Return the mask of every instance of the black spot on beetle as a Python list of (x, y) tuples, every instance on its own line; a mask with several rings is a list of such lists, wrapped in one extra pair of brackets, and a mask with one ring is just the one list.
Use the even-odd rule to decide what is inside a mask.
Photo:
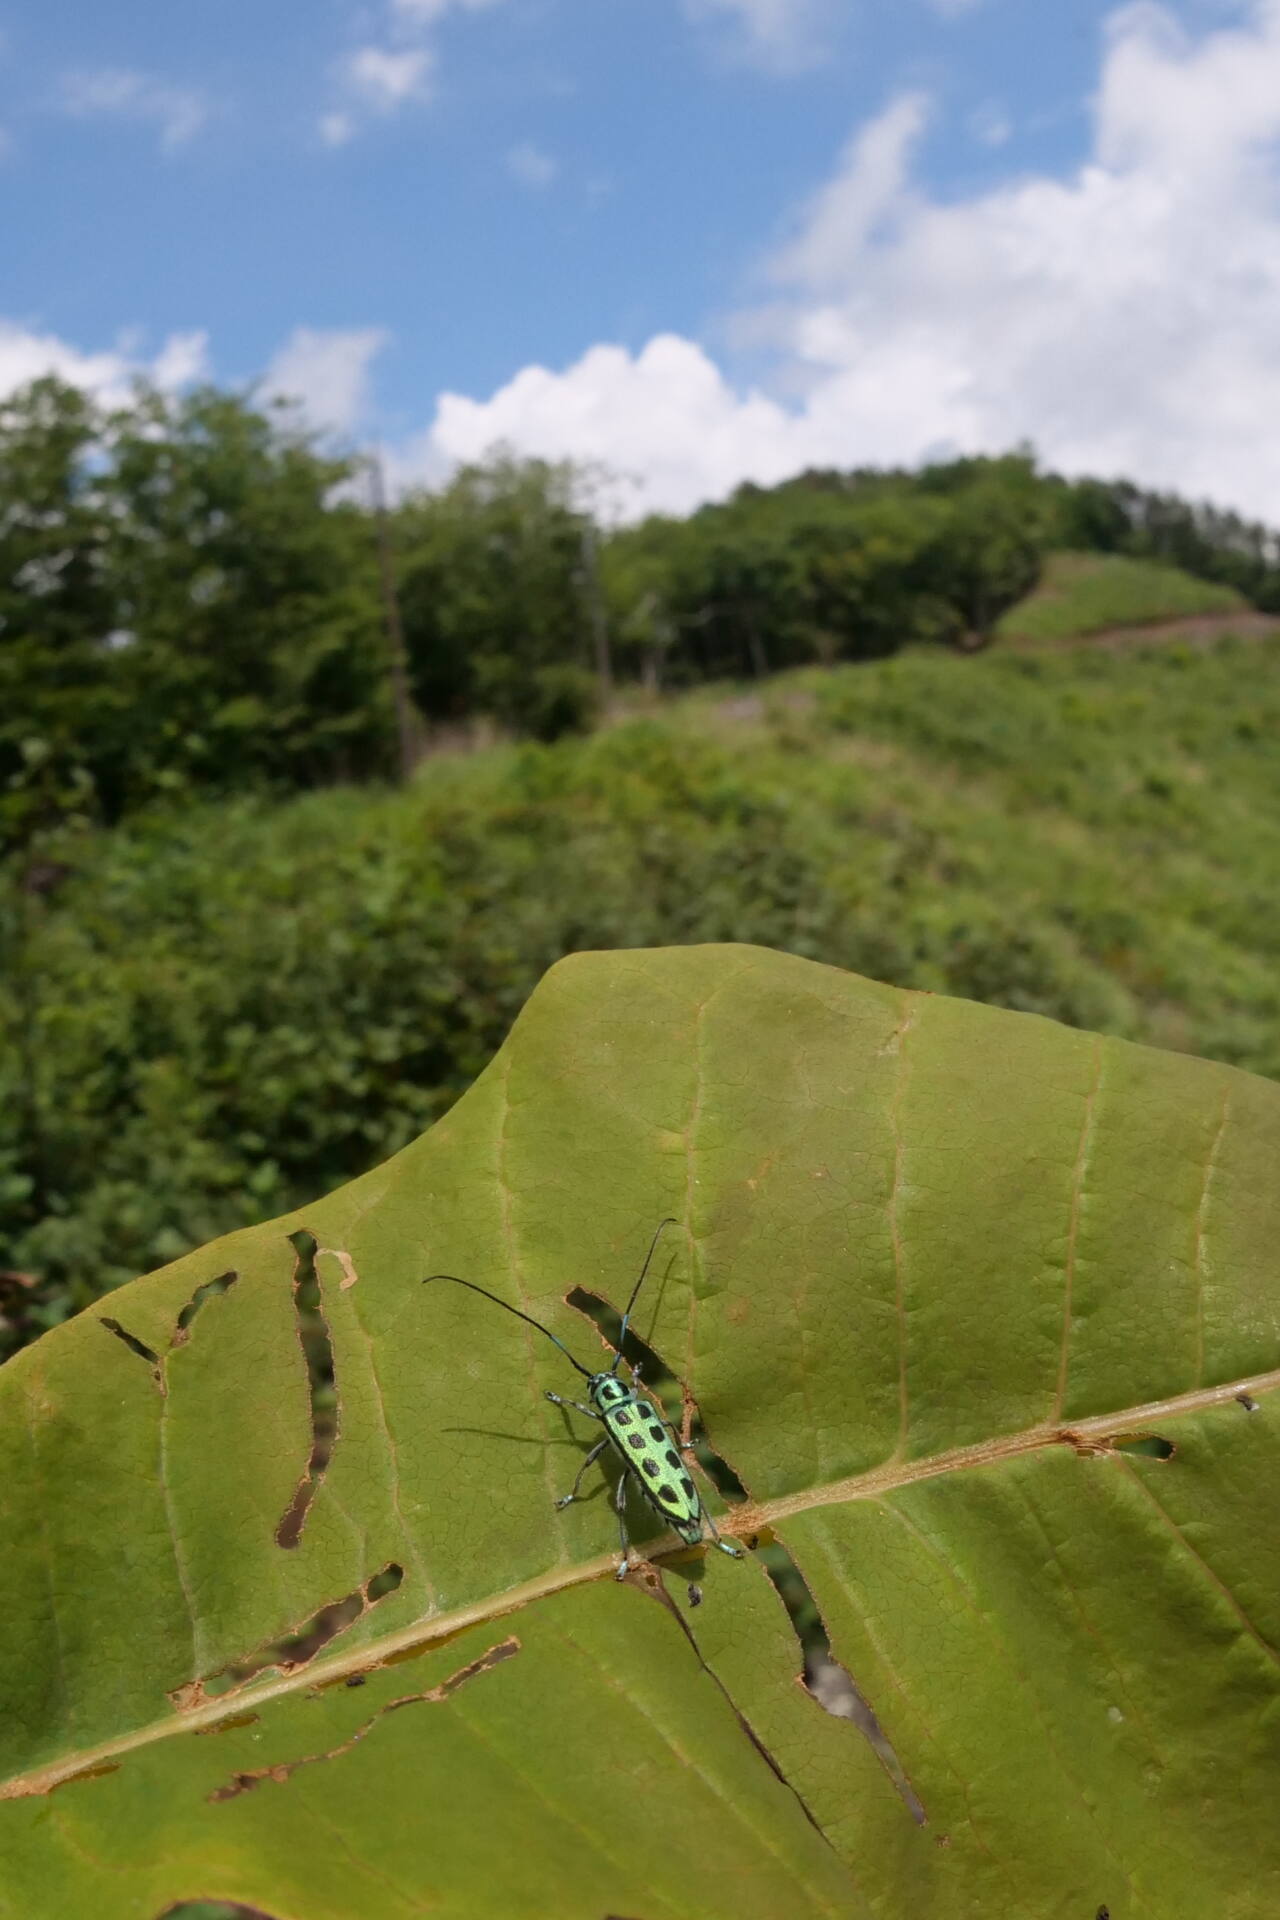
[(686, 1495), (691, 1499), (694, 1497), (695, 1491), (694, 1485), (691, 1479), (688, 1475), (681, 1475), (681, 1486)]
[(638, 1434), (633, 1434), (629, 1436), (629, 1443), (633, 1449), (641, 1449), (644, 1445), (644, 1439), (642, 1435)]
[(680, 1465), (680, 1461), (678, 1456), (674, 1449), (668, 1448), (665, 1454), (665, 1459), (668, 1465), (673, 1468), (678, 1469)]
[(666, 1503), (674, 1506), (678, 1505), (676, 1490), (671, 1484), (664, 1483), (657, 1491), (659, 1499)]
[(666, 1437), (661, 1426), (657, 1425), (651, 1425), (649, 1429), (649, 1434), (651, 1438), (660, 1442)]
[(642, 1464), (644, 1472), (651, 1478), (656, 1477), (659, 1471), (657, 1463), (650, 1459), (645, 1459)]
[(632, 1416), (627, 1410), (621, 1410), (615, 1415), (616, 1423), (620, 1426), (626, 1426), (630, 1424)]

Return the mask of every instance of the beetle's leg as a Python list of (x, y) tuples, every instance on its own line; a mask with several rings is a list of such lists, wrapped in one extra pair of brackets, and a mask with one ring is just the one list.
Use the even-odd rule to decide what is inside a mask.
[(641, 1381), (641, 1370), (640, 1363), (633, 1363), (630, 1368), (631, 1378), (631, 1384), (634, 1389)]
[(625, 1469), (619, 1478), (615, 1503), (619, 1524), (621, 1558), (615, 1577), (620, 1581), (626, 1576), (629, 1566), (629, 1544), (626, 1526), (626, 1496), (628, 1475)]
[(585, 1474), (608, 1444), (607, 1434), (589, 1451), (580, 1468), (570, 1493), (555, 1501), (555, 1508), (562, 1509), (577, 1500), (579, 1487)]
[(744, 1550), (740, 1547), (722, 1540), (711, 1516), (703, 1504), (702, 1509), (702, 1517), (704, 1524), (710, 1531), (713, 1543), (718, 1550), (727, 1555), (736, 1559), (745, 1557)]
[(575, 1400), (566, 1399), (549, 1390), (544, 1390), (545, 1397), (552, 1403), (562, 1407), (570, 1407), (595, 1420), (599, 1420), (603, 1417), (597, 1410)]

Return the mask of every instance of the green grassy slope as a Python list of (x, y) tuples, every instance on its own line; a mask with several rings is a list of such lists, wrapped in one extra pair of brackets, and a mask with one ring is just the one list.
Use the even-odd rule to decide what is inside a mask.
[(138, 821), (81, 848), (80, 870), (30, 912), (25, 957), (0, 986), (0, 1229), (7, 1265), (41, 1276), (34, 1322), (216, 1233), (319, 1193), (393, 1150), (437, 1117), (486, 1061), (542, 970), (567, 949), (710, 940), (757, 940), (907, 985), (944, 990), (1214, 1056), (1280, 1077), (1280, 798), (1273, 751), (1280, 723), (1280, 641), (1193, 651), (909, 654), (872, 666), (788, 677), (745, 699), (702, 694), (576, 743), (503, 749), (429, 763), (404, 795), (332, 790), (273, 809), (251, 802)]
[(1063, 552), (1049, 556), (1043, 579), (1034, 592), (1005, 614), (996, 627), (999, 638), (1050, 642), (1082, 637), (1113, 627), (1138, 626), (1186, 617), (1248, 611), (1248, 603), (1235, 589), (1201, 580), (1170, 566), (1113, 555)]

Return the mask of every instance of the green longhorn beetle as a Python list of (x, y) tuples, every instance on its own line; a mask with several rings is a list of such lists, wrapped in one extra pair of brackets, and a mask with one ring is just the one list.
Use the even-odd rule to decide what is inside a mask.
[(638, 1368), (632, 1364), (630, 1388), (617, 1377), (627, 1325), (663, 1230), (677, 1222), (667, 1218), (657, 1228), (623, 1316), (613, 1364), (609, 1371), (591, 1372), (542, 1323), (475, 1283), (447, 1274), (432, 1274), (422, 1284), (444, 1279), (473, 1290), (543, 1332), (587, 1380), (590, 1406), (546, 1390), (545, 1397), (556, 1406), (569, 1407), (604, 1424), (605, 1434), (588, 1453), (570, 1492), (554, 1503), (560, 1510), (577, 1500), (585, 1473), (610, 1443), (622, 1462), (615, 1504), (619, 1525), (621, 1555), (616, 1576), (620, 1581), (627, 1574), (629, 1548), (625, 1512), (628, 1477), (632, 1477), (652, 1510), (690, 1547), (702, 1543), (707, 1531), (718, 1550), (734, 1558), (743, 1558), (743, 1549), (721, 1539), (680, 1453), (683, 1442), (651, 1401), (635, 1392), (640, 1377)]

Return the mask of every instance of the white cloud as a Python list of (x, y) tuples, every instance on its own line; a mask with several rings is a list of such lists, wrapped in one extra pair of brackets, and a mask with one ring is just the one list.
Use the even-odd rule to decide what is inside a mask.
[(35, 379), (51, 374), (90, 393), (109, 407), (127, 402), (133, 381), (140, 376), (169, 391), (207, 375), (206, 336), (202, 333), (172, 334), (152, 360), (140, 357), (129, 341), (96, 353), (87, 353), (48, 333), (37, 333), (12, 321), (0, 320), (0, 396), (6, 396)]
[(781, 280), (820, 284), (845, 273), (846, 263), (862, 253), (884, 219), (897, 210), (906, 184), (911, 148), (926, 124), (927, 102), (922, 94), (907, 94), (848, 141), (837, 173), (812, 199), (802, 218), (800, 234), (774, 262), (773, 273)]
[(434, 60), (430, 50), (420, 47), (391, 50), (370, 45), (358, 49), (349, 56), (344, 66), (344, 77), (351, 90), (369, 107), (381, 113), (392, 113), (408, 101), (425, 99)]
[(296, 400), (309, 424), (318, 429), (347, 433), (359, 426), (369, 409), (371, 364), (390, 336), (381, 328), (333, 330), (298, 327), (273, 358), (261, 384), (266, 395)]
[(438, 58), (430, 36), (450, 13), (477, 13), (499, 4), (501, 0), (389, 0), (383, 21), (386, 45), (366, 44), (349, 53), (336, 70), (343, 103), (322, 114), (316, 126), (322, 143), (334, 149), (348, 144), (359, 131), (362, 119), (371, 114), (387, 116), (412, 103), (424, 101), (432, 97)]
[(188, 142), (204, 125), (210, 112), (206, 101), (198, 92), (172, 85), (156, 77), (135, 70), (106, 68), (64, 75), (58, 97), (62, 111), (75, 118), (111, 118), (157, 126), (163, 150), (172, 151)]
[(849, 143), (834, 176), (803, 211), (796, 233), (768, 265), (780, 295), (766, 312), (743, 317), (776, 354), (776, 390), (796, 396), (787, 405), (759, 391), (738, 392), (696, 343), (663, 335), (638, 354), (596, 346), (563, 372), (528, 367), (487, 400), (444, 394), (427, 435), (405, 454), (413, 470), (430, 476), (502, 439), (525, 452), (599, 460), (643, 477), (637, 506), (683, 509), (749, 478), (768, 482), (807, 465), (913, 461), (946, 450), (1000, 450), (1028, 437), (1056, 467), (1124, 474), (1280, 521), (1280, 440), (1266, 428), (1280, 406), (1280, 0), (1253, 0), (1247, 24), (1189, 39), (1162, 7), (1126, 7), (1108, 23), (1090, 157), (1069, 177), (1022, 176), (962, 201), (932, 199), (913, 176), (912, 153), (926, 120), (921, 98), (900, 98)]
[(559, 171), (558, 162), (534, 143), (526, 142), (513, 147), (507, 152), (506, 161), (508, 170), (514, 178), (524, 186), (534, 189), (543, 189), (553, 182)]
[(697, 22), (729, 15), (734, 23), (739, 50), (756, 63), (782, 73), (800, 72), (819, 63), (826, 55), (826, 32), (832, 22), (834, 10), (831, 0), (684, 0), (688, 17)]
[(157, 386), (166, 391), (175, 391), (198, 381), (208, 380), (211, 373), (208, 355), (208, 334), (202, 330), (171, 335), (149, 367), (148, 376)]
[(635, 506), (685, 511), (748, 475), (763, 480), (781, 479), (805, 462), (804, 428), (778, 402), (758, 394), (738, 395), (700, 347), (675, 335), (660, 335), (634, 357), (620, 347), (596, 346), (563, 375), (538, 366), (526, 368), (489, 400), (481, 403), (457, 394), (442, 394), (432, 427), (423, 440), (401, 453), (402, 475), (435, 480), (456, 463), (480, 458), (497, 441), (547, 457), (599, 462), (637, 482)]

